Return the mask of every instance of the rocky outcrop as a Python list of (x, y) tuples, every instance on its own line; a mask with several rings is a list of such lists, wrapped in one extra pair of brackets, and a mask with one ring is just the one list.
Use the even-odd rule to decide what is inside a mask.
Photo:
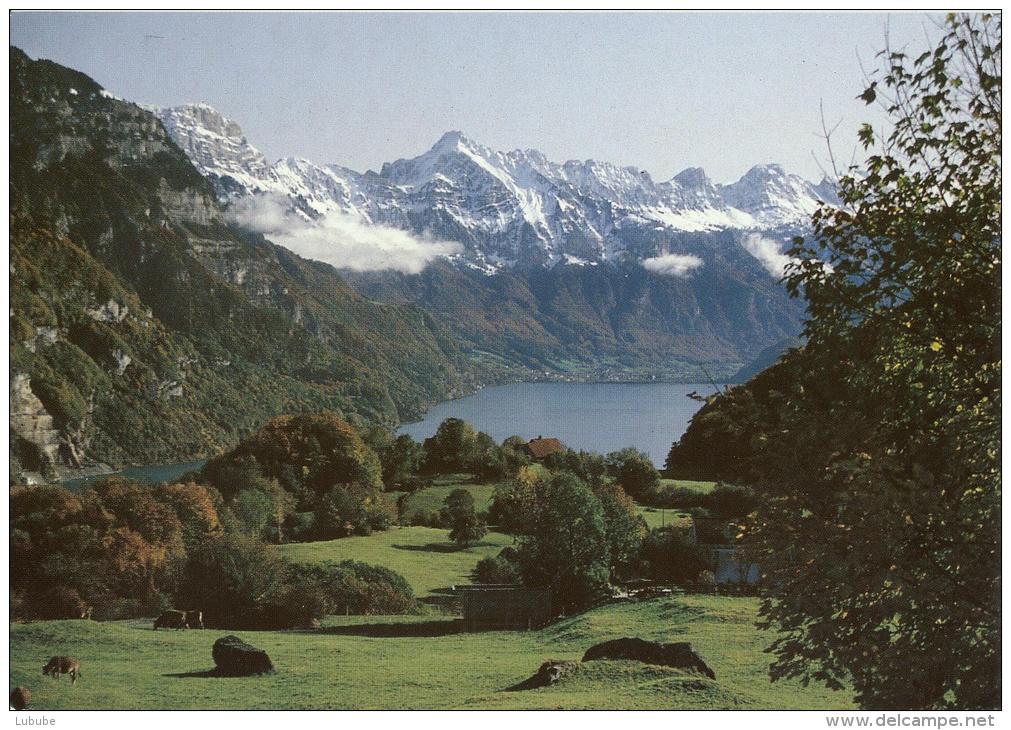
[(649, 664), (667, 666), (697, 672), (715, 680), (715, 674), (698, 652), (688, 642), (664, 643), (647, 641), (637, 638), (621, 638), (597, 644), (586, 651), (583, 657), (583, 662), (595, 660), (634, 660)]
[(535, 674), (526, 680), (510, 687), (505, 691), (521, 691), (550, 686), (558, 682), (565, 676), (570, 673), (578, 666), (577, 662), (548, 660), (541, 665)]
[(158, 194), (162, 207), (170, 222), (179, 224), (194, 223), (201, 225), (209, 225), (218, 217), (214, 203), (210, 197), (194, 189), (175, 190), (170, 187), (166, 180), (162, 179)]
[(24, 710), (28, 708), (29, 702), (31, 697), (31, 693), (25, 686), (17, 686), (12, 692), (10, 699), (10, 706), (16, 710)]
[(113, 358), (116, 362), (116, 374), (122, 376), (132, 361), (132, 358), (128, 355), (124, 353), (119, 349), (115, 349), (112, 353)]
[(43, 404), (32, 391), (30, 377), (24, 373), (15, 373), (10, 380), (9, 405), (10, 409), (10, 428), (15, 434), (38, 447), (54, 463), (59, 459), (60, 433), (55, 427), (53, 417), (48, 413)]
[(127, 305), (122, 305), (113, 299), (109, 299), (106, 303), (90, 306), (85, 309), (86, 314), (94, 320), (99, 322), (114, 323), (122, 322), (129, 315), (129, 309)]
[(215, 641), (212, 650), (212, 656), (219, 674), (227, 676), (248, 676), (273, 672), (274, 667), (267, 653), (250, 645), (233, 635), (228, 635)]

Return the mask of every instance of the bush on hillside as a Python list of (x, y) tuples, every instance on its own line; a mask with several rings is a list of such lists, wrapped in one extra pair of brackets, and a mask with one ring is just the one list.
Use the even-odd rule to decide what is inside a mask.
[(515, 561), (515, 551), (510, 548), (506, 548), (497, 555), (484, 558), (479, 561), (474, 570), (473, 578), (476, 583), (487, 584), (513, 584), (521, 582), (520, 568)]

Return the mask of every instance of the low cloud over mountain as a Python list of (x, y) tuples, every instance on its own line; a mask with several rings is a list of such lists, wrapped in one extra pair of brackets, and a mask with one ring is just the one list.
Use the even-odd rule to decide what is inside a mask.
[(262, 233), (273, 241), (302, 256), (325, 262), (337, 267), (359, 271), (392, 270), (409, 274), (420, 273), (433, 258), (461, 253), (461, 244), (439, 240), (383, 225), (365, 223), (360, 218), (346, 213), (332, 212), (315, 219), (309, 219), (292, 213), (286, 199), (275, 194), (248, 196), (236, 202), (230, 209), (231, 220), (247, 228)]

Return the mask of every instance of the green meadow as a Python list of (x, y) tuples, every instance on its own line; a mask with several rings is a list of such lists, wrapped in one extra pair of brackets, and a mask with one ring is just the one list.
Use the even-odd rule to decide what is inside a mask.
[[(460, 633), (454, 618), (410, 617), (337, 617), (326, 620), (322, 631), (236, 632), (241, 638), (268, 651), (276, 667), (275, 674), (246, 678), (220, 678), (205, 675), (212, 668), (211, 643), (227, 630), (153, 631), (150, 621), (94, 622), (81, 620), (14, 624), (10, 631), (11, 686), (22, 684), (30, 689), (34, 709), (644, 709), (852, 709), (849, 695), (795, 682), (768, 682), (768, 656), (762, 651), (772, 638), (754, 628), (757, 598), (681, 595), (643, 602), (606, 605), (536, 631)], [(692, 642), (716, 673), (716, 681), (678, 670), (632, 662), (587, 662), (552, 687), (523, 691), (505, 691), (530, 676), (544, 660), (578, 660), (590, 645), (624, 635), (656, 640)], [(52, 654), (70, 654), (82, 660), (82, 677), (76, 684), (41, 676), (41, 667)]]
[(491, 505), (493, 495), (496, 485), (492, 484), (480, 484), (474, 483), (465, 475), (453, 475), (456, 480), (444, 480), (440, 478), (433, 486), (418, 490), (405, 497), (401, 508), (400, 519), (402, 523), (409, 524), (414, 515), (438, 513), (443, 506), (447, 497), (456, 489), (465, 489), (473, 495), (475, 503), (475, 509), (478, 513), (487, 512)]
[(386, 567), (404, 576), (414, 589), (416, 597), (430, 596), (436, 590), (471, 582), (471, 573), (480, 559), (497, 554), (502, 548), (513, 543), (511, 536), (491, 531), (477, 543), (466, 548), (459, 547), (449, 540), (448, 530), (425, 527), (396, 527), (365, 537), (350, 537), (330, 541), (281, 545), (275, 548), (286, 558), (294, 562), (313, 563), (336, 562), (351, 559)]
[[(445, 529), (395, 526), (388, 531), (330, 541), (281, 545), (274, 548), (289, 560), (310, 564), (353, 559), (390, 568), (406, 577), (423, 603), (423, 616), (330, 616), (319, 630), (234, 632), (244, 640), (269, 652), (277, 672), (247, 679), (210, 676), (212, 642), (228, 630), (153, 631), (151, 620), (100, 622), (77, 620), (10, 625), (11, 684), (29, 687), (34, 709), (851, 709), (850, 695), (796, 682), (769, 682), (766, 648), (773, 637), (756, 629), (758, 598), (681, 594), (645, 601), (608, 604), (537, 630), (464, 633), (445, 588), (470, 582), (476, 562), (514, 543), (511, 536), (491, 531), (477, 544), (464, 548), (452, 544)], [(626, 661), (598, 661), (575, 665), (555, 686), (509, 692), (548, 659), (577, 662), (592, 644), (625, 636), (662, 641), (690, 641), (716, 672), (716, 681), (676, 669)], [(408, 509), (435, 512), (452, 489), (463, 487), (473, 491), (479, 509), (485, 509), (493, 487), (469, 483), (465, 475), (457, 475), (406, 497)], [(50, 655), (69, 654), (82, 661), (82, 675), (77, 684), (41, 676), (41, 668)], [(684, 518), (681, 512), (638, 507), (651, 528)]]

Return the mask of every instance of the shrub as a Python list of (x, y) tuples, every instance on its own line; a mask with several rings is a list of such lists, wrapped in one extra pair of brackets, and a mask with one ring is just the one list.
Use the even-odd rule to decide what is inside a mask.
[(676, 487), (663, 493), (661, 501), (665, 507), (686, 510), (703, 507), (706, 501), (706, 495), (699, 491), (684, 487)]
[(758, 507), (759, 501), (757, 495), (752, 488), (718, 484), (710, 494), (706, 495), (705, 504), (712, 512), (722, 517), (735, 518), (744, 518)]
[(220, 537), (209, 540), (192, 551), (185, 566), (177, 597), (181, 605), (204, 610), (206, 625), (225, 628), (232, 626), (235, 620), (284, 590), (286, 565), (278, 555), (260, 540), (241, 534), (226, 534)]
[[(520, 569), (514, 560), (503, 554), (511, 548), (506, 548), (496, 556), (491, 556), (481, 559), (475, 568), (473, 576), (476, 583), (493, 584), (512, 584), (520, 582)], [(510, 555), (515, 555), (515, 551), (511, 551)]]
[(362, 562), (347, 560), (338, 564), (328, 563), (321, 565), (293, 565), (288, 567), (287, 585), (281, 596), (285, 599), (283, 603), (292, 609), (298, 609), (318, 617), (328, 614), (408, 614), (417, 612), (418, 607), (411, 586), (402, 576), (382, 566), (373, 566)]

